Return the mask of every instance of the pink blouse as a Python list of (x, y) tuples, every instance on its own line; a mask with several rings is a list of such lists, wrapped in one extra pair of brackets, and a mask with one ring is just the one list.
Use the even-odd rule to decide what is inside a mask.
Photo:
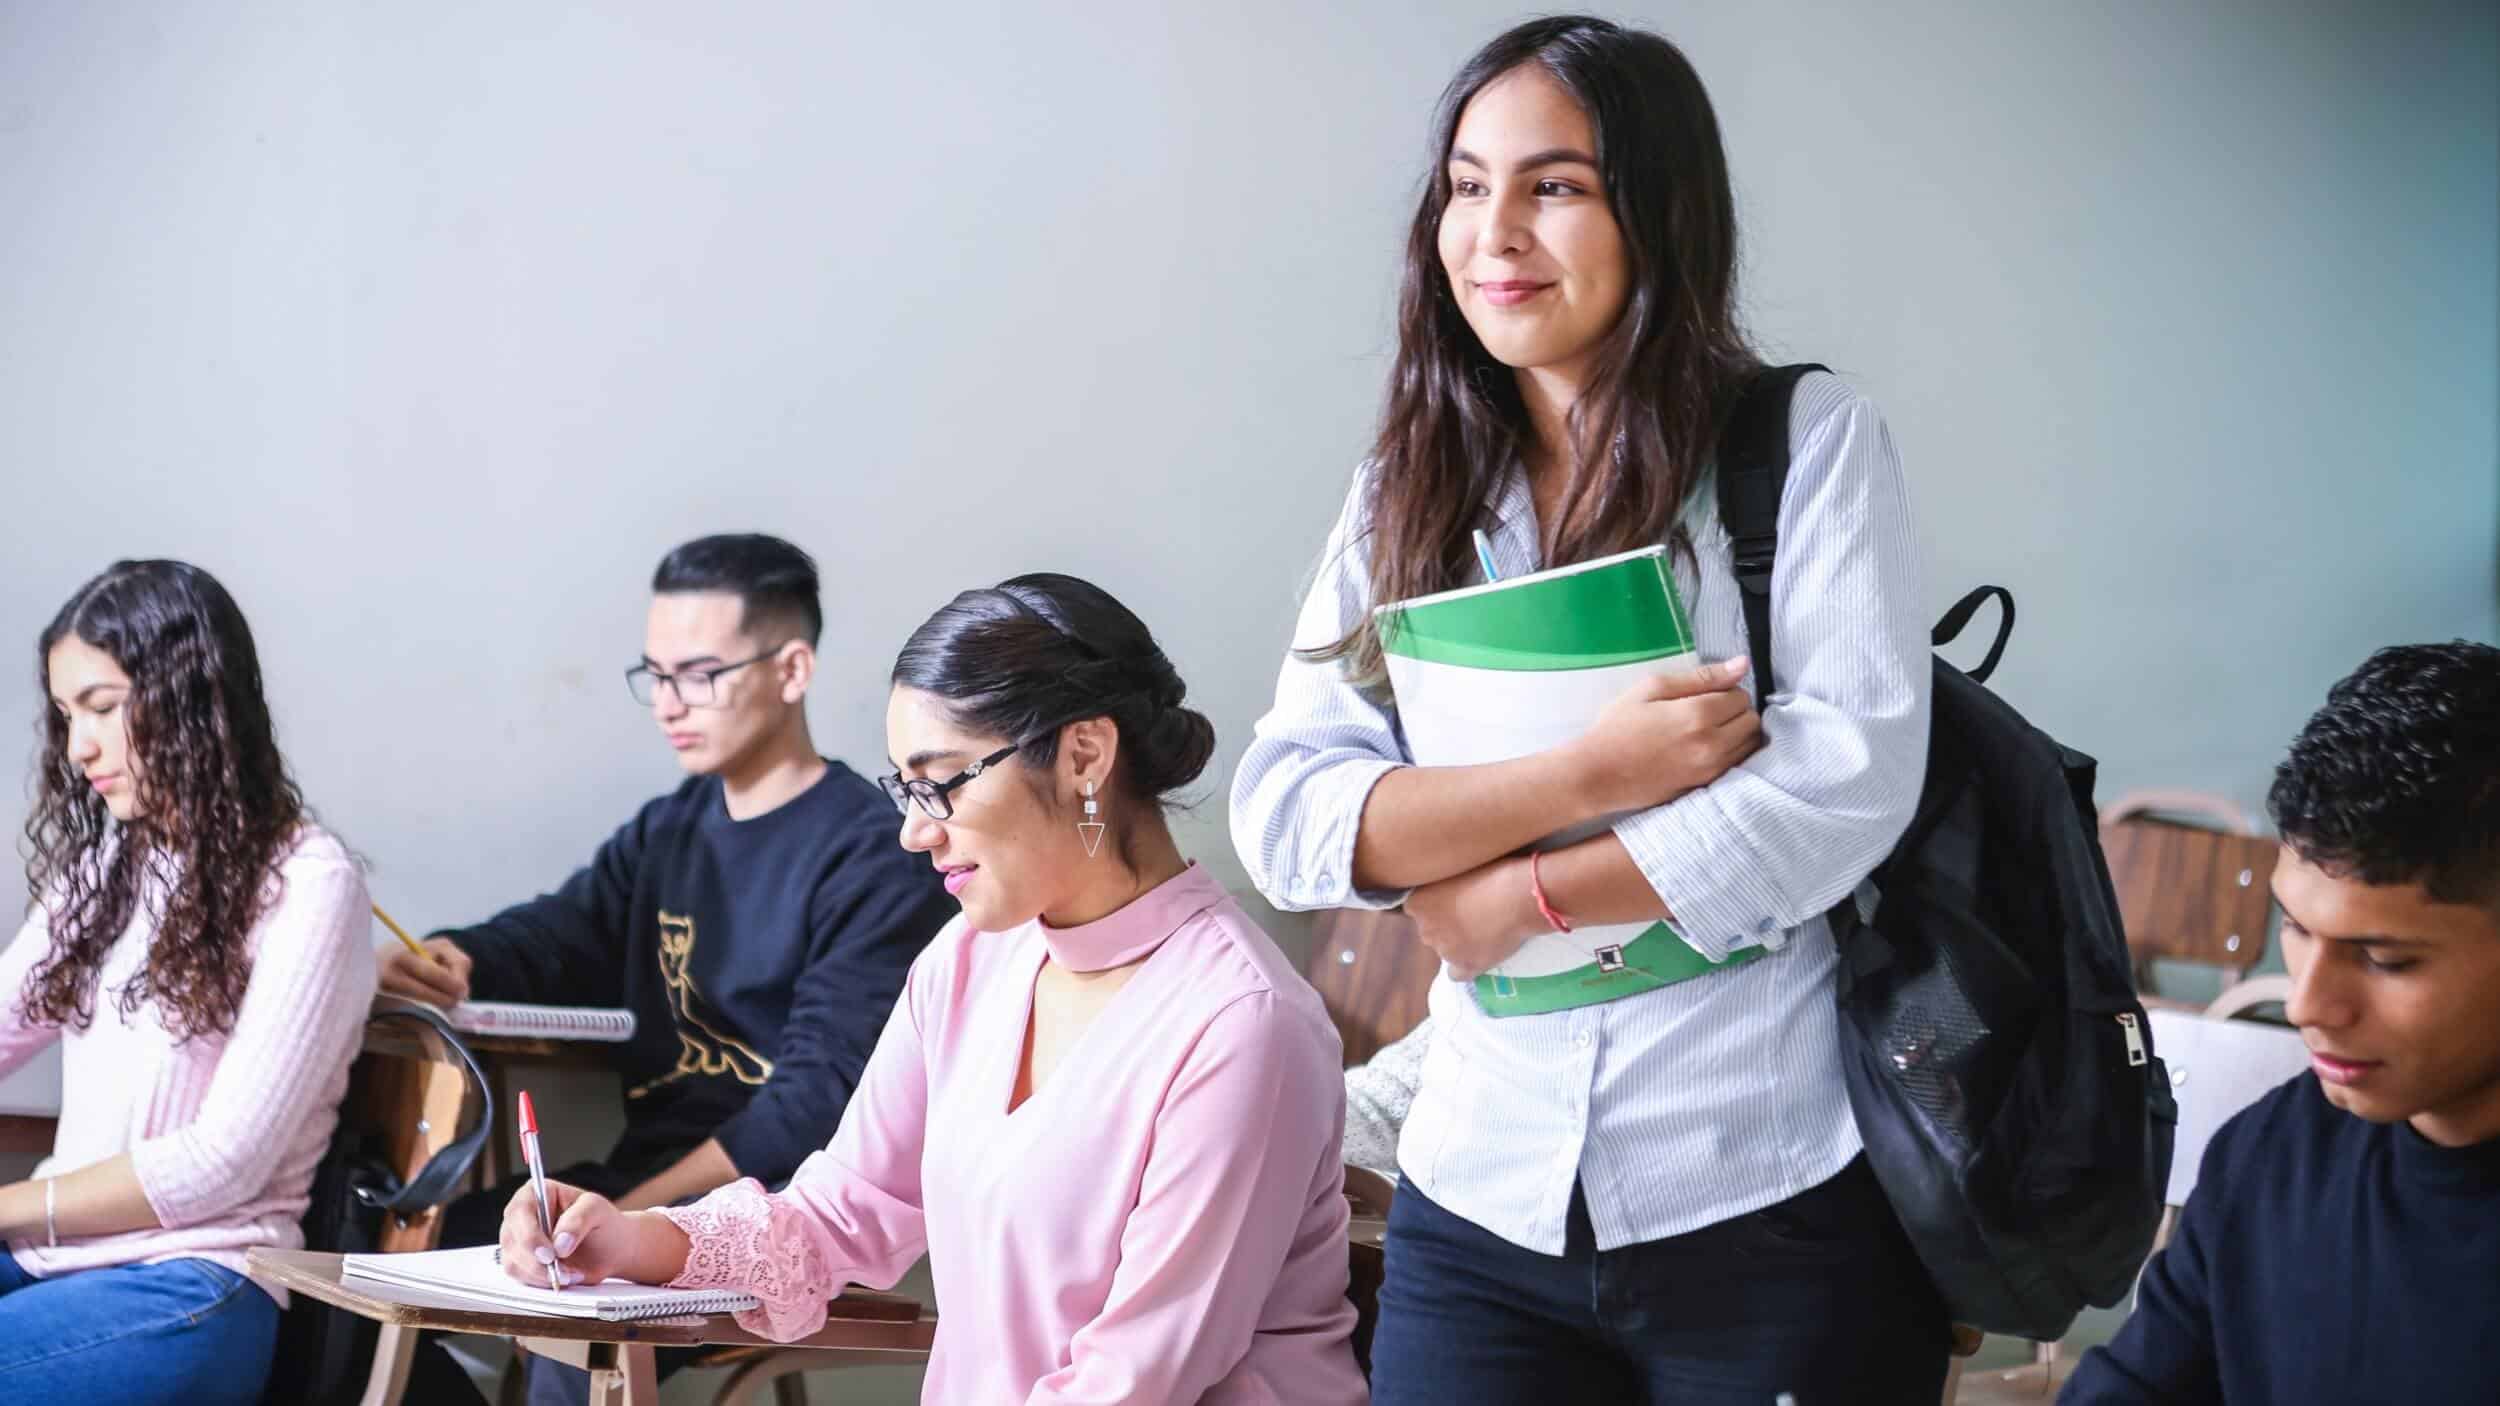
[[(1339, 1042), (1318, 997), (1214, 879), (1195, 865), (1101, 921), (1065, 931), (1034, 922), (1003, 933), (976, 933), (958, 918), (921, 955), (833, 1140), (777, 1195), (745, 1180), (667, 1214), (693, 1241), (680, 1287), (741, 1288), (765, 1301), (739, 1321), (781, 1341), (812, 1334), (845, 1282), (887, 1289), (927, 1252), (941, 1312), (923, 1400), (954, 1403), (1363, 1403), (1368, 1393), (1351, 1356)], [(1010, 1112), (1036, 978), (1047, 955), (1073, 971), (1100, 970), (1152, 953), (1023, 1105)]]

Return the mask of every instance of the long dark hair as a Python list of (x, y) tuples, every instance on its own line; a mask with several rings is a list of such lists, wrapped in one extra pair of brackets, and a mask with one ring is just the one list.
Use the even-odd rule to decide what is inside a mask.
[(1107, 813), (1122, 861), (1134, 869), (1133, 818), (1146, 805), (1159, 810), (1200, 775), (1215, 751), (1215, 731), (1205, 715), (1184, 705), (1186, 685), (1143, 621), (1109, 593), (1081, 578), (1038, 572), (959, 594), (914, 631), (897, 656), (890, 683), (932, 693), (960, 725), (1024, 745), (1027, 760), (1044, 768), (1056, 760), (1060, 730), (1069, 723), (1099, 717), (1113, 721), (1120, 744), (1107, 795), (1118, 802)]
[[(1469, 101), (1491, 81), (1524, 65), (1538, 65), (1580, 103), (1594, 129), (1600, 175), (1626, 251), (1630, 287), (1625, 309), (1599, 349), (1591, 380), (1571, 413), (1572, 444), (1559, 447), (1570, 473), (1559, 511), (1544, 527), (1543, 557), (1555, 566), (1667, 541), (1686, 547), (1676, 520), (1742, 384), (1761, 364), (1735, 319), (1737, 244), (1733, 199), (1719, 128), (1705, 88), (1683, 53), (1662, 37), (1580, 15), (1519, 24), (1475, 53), (1443, 91), (1434, 119), (1430, 169), (1408, 237), (1398, 316), (1399, 344), (1369, 469), (1369, 583), (1374, 604), (1452, 588), (1472, 579), (1471, 531), (1485, 524), (1510, 462), (1534, 435), (1513, 370), (1494, 359), (1467, 323), (1453, 295), (1439, 252), (1439, 225), (1452, 194), (1446, 166), (1456, 127)], [(1308, 658), (1346, 658), (1358, 680), (1378, 675), (1379, 644), (1368, 621)]]
[[(145, 968), (117, 993), (125, 1017), (152, 1001), (177, 1039), (230, 1033), (248, 980), (247, 935), (274, 895), (275, 866), (306, 818), (303, 800), (278, 751), (251, 632), (232, 596), (207, 572), (178, 561), (120, 561), (75, 592), (38, 639), (36, 679), (45, 697), (34, 809), (26, 822), (28, 888), (44, 909), (52, 947), (18, 996), (29, 1022), (83, 1028), (92, 1021), (99, 971), (107, 952), (147, 903), (154, 928)], [(138, 788), (142, 814), (113, 841), (106, 804), (68, 755), (68, 720), (48, 702), (50, 651), (71, 635), (112, 658), (133, 683), (125, 707), (131, 784)]]

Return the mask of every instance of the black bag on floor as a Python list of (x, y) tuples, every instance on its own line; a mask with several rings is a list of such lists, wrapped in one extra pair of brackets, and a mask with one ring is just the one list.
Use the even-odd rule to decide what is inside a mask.
[[(1932, 645), (1949, 644), (1991, 597), (2002, 603), (2002, 624), (1982, 664), (1969, 675), (1935, 659), (1931, 735), (1923, 792), (1908, 830), (1871, 878), (1873, 904), (1845, 901), (1831, 915), (1839, 950), (1840, 1041), (1849, 1096), (1870, 1165), (1955, 1320), (1992, 1332), (2054, 1341), (2085, 1305), (2112, 1306), (2128, 1293), (2162, 1216), (2177, 1110), (2133, 982), (2117, 905), (2097, 837), (2093, 759), (2057, 743), (1983, 686), (2011, 636), (2013, 597), (1992, 585), (1964, 596), (1933, 630)], [(1781, 496), (1789, 465), (1789, 410), (1804, 364), (1765, 371), (1742, 397), (1720, 439), (1718, 506), (1732, 539), (1759, 696), (1773, 692), (1770, 604)]]

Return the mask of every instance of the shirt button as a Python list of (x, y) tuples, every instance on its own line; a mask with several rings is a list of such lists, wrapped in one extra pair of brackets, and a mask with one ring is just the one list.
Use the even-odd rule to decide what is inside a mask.
[(1585, 1049), (1592, 1045), (1593, 1037), (1588, 1031), (1580, 1031), (1574, 1037), (1574, 1043), (1577, 1047)]
[(1770, 933), (1774, 928), (1774, 920), (1766, 917), (1758, 921), (1755, 927), (1756, 933)]

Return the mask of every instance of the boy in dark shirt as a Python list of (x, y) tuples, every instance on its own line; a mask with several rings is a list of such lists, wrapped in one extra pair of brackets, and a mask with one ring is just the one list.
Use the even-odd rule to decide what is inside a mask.
[(2284, 850), (2273, 881), (2293, 988), (2286, 1010), (2311, 1050), (2313, 1068), (2231, 1120), (2212, 1141), (2173, 1240), (2147, 1267), (2137, 1309), (2108, 1348), (2087, 1354), (2061, 1398), (2064, 1403), (2405, 1403), (2409, 1406), (2500, 1403), (2500, 649), (2462, 642), (2383, 650), (2333, 689), (2279, 768), (2269, 804)]
[[(778, 1185), (831, 1137), (917, 953), (956, 910), (933, 868), (898, 846), (893, 808), (873, 783), (816, 753), (804, 712), (822, 619), (814, 563), (795, 546), (765, 535), (702, 538), (673, 550), (655, 571), (643, 658), (627, 674), (634, 698), (649, 709), (690, 778), (673, 792), (649, 802), (558, 889), (478, 924), (429, 937), (425, 961), (395, 944), (383, 955), (382, 990), (446, 1006), (467, 999), (629, 1008), (637, 1019), (631, 1042), (598, 1047), (622, 1078), (626, 1130), (606, 1158), (553, 1173), (637, 1209), (684, 1200), (747, 1175)], [(444, 1245), (494, 1243), (512, 1183), (455, 1201), (445, 1217)]]

